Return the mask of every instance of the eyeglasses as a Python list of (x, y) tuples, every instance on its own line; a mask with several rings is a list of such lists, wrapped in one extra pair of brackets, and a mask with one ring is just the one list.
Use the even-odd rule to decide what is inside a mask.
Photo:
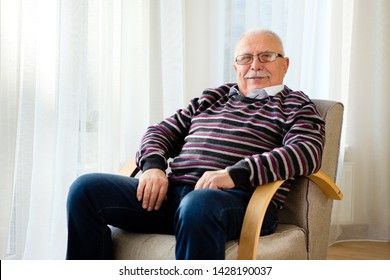
[(272, 52), (264, 52), (256, 55), (249, 54), (245, 54), (237, 56), (235, 60), (238, 65), (247, 65), (252, 63), (255, 55), (256, 56), (257, 56), (260, 62), (263, 63), (271, 62), (275, 61), (277, 57), (285, 58), (284, 57), (284, 56), (278, 53)]

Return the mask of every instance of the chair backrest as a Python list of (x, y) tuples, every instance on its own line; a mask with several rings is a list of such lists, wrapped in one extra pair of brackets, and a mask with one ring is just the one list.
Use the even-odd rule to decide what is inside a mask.
[[(331, 216), (333, 201), (327, 198), (310, 180), (302, 178), (297, 179), (296, 187), (291, 190), (287, 201), (284, 207), (279, 214), (280, 223), (294, 224), (305, 229), (307, 234), (308, 259), (326, 259)], [(344, 108), (342, 103), (333, 101), (323, 100), (312, 100), (316, 105), (318, 110), (323, 117), (326, 123), (325, 128), (326, 137), (321, 169), (325, 173), (335, 181), (337, 173), (343, 115)]]

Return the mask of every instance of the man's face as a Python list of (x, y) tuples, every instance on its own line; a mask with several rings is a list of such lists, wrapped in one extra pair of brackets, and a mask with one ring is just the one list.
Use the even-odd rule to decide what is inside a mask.
[(235, 55), (236, 57), (244, 54), (250, 54), (254, 55), (253, 62), (250, 64), (244, 65), (234, 64), (234, 68), (237, 75), (237, 81), (240, 92), (246, 96), (255, 89), (259, 89), (275, 85), (282, 84), (289, 65), (289, 58), (276, 57), (276, 61), (261, 63), (256, 55), (260, 53), (271, 52), (279, 53), (284, 55), (282, 48), (278, 40), (269, 34), (255, 34), (253, 35), (248, 35), (241, 39), (236, 48)]

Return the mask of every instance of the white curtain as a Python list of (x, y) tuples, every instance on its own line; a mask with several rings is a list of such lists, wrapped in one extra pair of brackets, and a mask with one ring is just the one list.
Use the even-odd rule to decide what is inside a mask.
[(188, 99), (199, 95), (204, 88), (235, 80), (232, 66), (234, 45), (239, 35), (248, 28), (258, 26), (272, 29), (281, 35), (292, 63), (285, 81), (290, 88), (302, 90), (313, 98), (340, 100), (346, 105), (342, 160), (339, 184), (345, 195), (344, 201), (335, 203), (333, 219), (332, 241), (355, 239), (390, 240), (390, 228), (389, 148), (390, 136), (388, 125), (390, 54), (390, 1), (339, 0), (325, 1), (215, 0), (0, 0), (0, 247), (0, 259), (64, 259), (66, 243), (65, 203), (68, 187), (78, 175), (88, 172), (117, 172), (121, 164), (134, 155), (141, 135), (148, 124), (158, 121), (186, 104)]

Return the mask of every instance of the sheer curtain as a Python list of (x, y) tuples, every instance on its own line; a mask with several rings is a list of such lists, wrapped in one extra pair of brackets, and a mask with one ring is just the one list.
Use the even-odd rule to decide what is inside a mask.
[(364, 239), (389, 240), (390, 233), (389, 148), (388, 110), (389, 102), (389, 86), (390, 58), (389, 25), (390, 7), (388, 1), (300, 1), (176, 0), (157, 1), (153, 0), (0, 0), (0, 211), (0, 259), (64, 259), (66, 236), (65, 205), (68, 187), (78, 175), (88, 172), (116, 172), (125, 161), (134, 155), (141, 135), (148, 124), (158, 121), (186, 104), (189, 98), (198, 96), (204, 88), (236, 80), (232, 68), (234, 45), (241, 32), (253, 26), (271, 28), (281, 35), (291, 64), (285, 83), (293, 89), (300, 89), (313, 98), (341, 100), (346, 106), (343, 144), (343, 156), (339, 183), (345, 194), (345, 201), (335, 203), (333, 221), (332, 240)]
[[(65, 202), (69, 186), (78, 175), (89, 172), (117, 172), (124, 162), (135, 155), (141, 135), (149, 124), (160, 120), (186, 104), (191, 96), (197, 95), (206, 87), (211, 86), (218, 75), (210, 66), (212, 62), (209, 53), (212, 44), (218, 48), (223, 45), (223, 41), (214, 43), (215, 37), (204, 31), (217, 20), (209, 16), (207, 1), (84, 0), (0, 0), (1, 22), (0, 65), (1, 112), (0, 179), (1, 218), (0, 259), (64, 259), (66, 240)], [(198, 25), (198, 13), (207, 18)]]

